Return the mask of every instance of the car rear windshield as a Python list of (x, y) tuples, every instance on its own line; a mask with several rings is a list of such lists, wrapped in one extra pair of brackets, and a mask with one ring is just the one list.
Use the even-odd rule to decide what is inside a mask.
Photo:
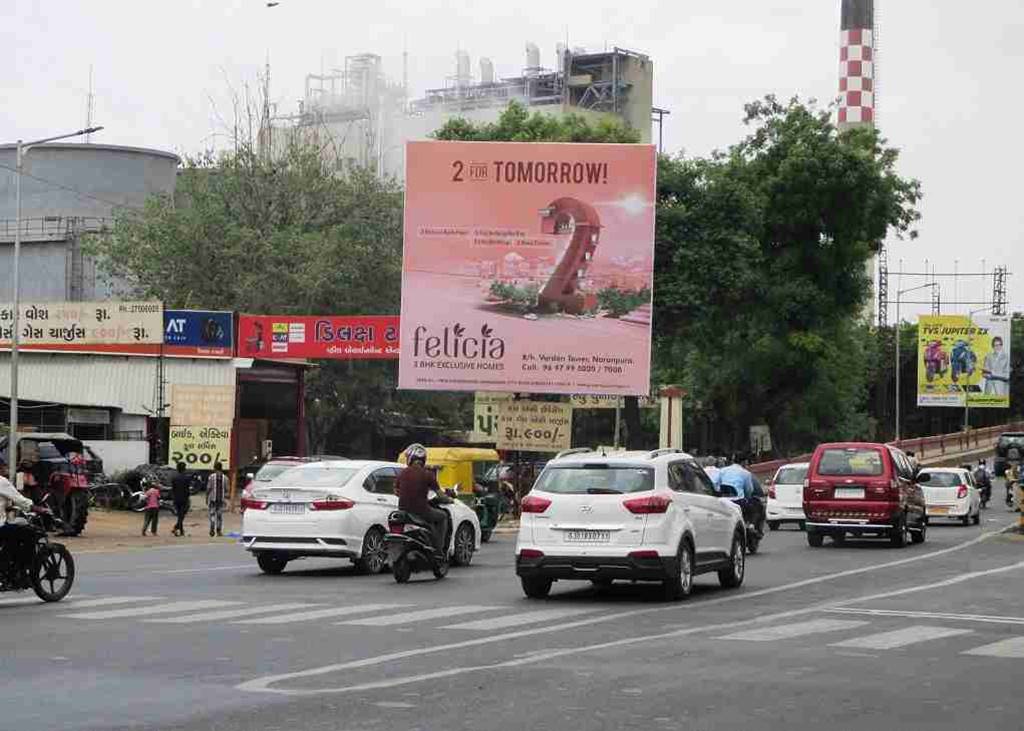
[(962, 485), (962, 480), (961, 476), (954, 473), (924, 473), (930, 475), (930, 479), (923, 484), (928, 487), (950, 487)]
[(999, 438), (998, 443), (1000, 447), (1019, 446), (1024, 446), (1024, 435), (1004, 435)]
[(543, 472), (534, 487), (538, 490), (554, 493), (569, 494), (616, 494), (641, 492), (654, 489), (654, 472), (652, 468), (609, 464), (584, 464), (550, 467)]
[(298, 466), (287, 468), (269, 483), (269, 487), (320, 488), (342, 487), (360, 470), (352, 468), (315, 466)]
[(867, 448), (835, 448), (823, 450), (817, 470), (818, 474), (828, 476), (881, 476), (883, 472), (882, 454), (878, 450)]
[(255, 476), (255, 480), (259, 482), (270, 482), (275, 478), (287, 470), (293, 469), (296, 465), (286, 464), (267, 464), (259, 469)]
[(779, 472), (775, 482), (776, 484), (785, 485), (793, 485), (802, 484), (807, 476), (808, 467), (783, 467)]

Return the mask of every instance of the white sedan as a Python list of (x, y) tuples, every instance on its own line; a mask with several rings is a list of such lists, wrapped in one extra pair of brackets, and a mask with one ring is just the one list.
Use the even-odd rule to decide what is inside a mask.
[[(390, 512), (397, 509), (396, 480), (404, 465), (389, 462), (352, 460), (316, 462), (298, 465), (284, 471), (268, 483), (251, 485), (242, 495), (242, 542), (246, 550), (254, 554), (261, 569), (270, 575), (282, 572), (289, 561), (302, 557), (329, 557), (351, 559), (362, 573), (375, 574), (386, 569), (387, 555), (384, 541)], [(449, 548), (452, 564), (467, 566), (480, 545), (481, 532), (476, 512), (457, 500), (445, 507), (452, 516), (453, 526)]]
[(767, 519), (769, 530), (777, 530), (782, 523), (795, 523), (802, 528), (805, 523), (805, 517), (803, 509), (803, 486), (809, 467), (809, 463), (792, 463), (781, 466), (768, 485)]
[(922, 487), (926, 504), (926, 514), (929, 521), (941, 518), (958, 520), (964, 525), (980, 523), (981, 507), (980, 493), (970, 472), (960, 468), (929, 468), (921, 471), (917, 481)]

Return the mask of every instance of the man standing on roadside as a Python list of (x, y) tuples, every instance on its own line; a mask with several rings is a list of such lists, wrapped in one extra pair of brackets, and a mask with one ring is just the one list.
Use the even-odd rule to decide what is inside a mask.
[(172, 533), (180, 537), (184, 536), (184, 520), (190, 506), (190, 495), (191, 477), (186, 474), (186, 466), (184, 462), (178, 462), (176, 466), (177, 472), (172, 480), (172, 494), (177, 521)]
[(207, 501), (209, 520), (209, 533), (210, 537), (222, 535), (223, 510), (224, 510), (228, 487), (227, 477), (223, 472), (223, 468), (221, 462), (215, 462), (214, 471), (208, 479), (207, 490)]

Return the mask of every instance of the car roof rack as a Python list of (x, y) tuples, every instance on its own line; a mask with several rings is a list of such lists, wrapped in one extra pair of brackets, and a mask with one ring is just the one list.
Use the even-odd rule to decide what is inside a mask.
[(678, 448), (660, 448), (649, 452), (647, 456), (649, 459), (653, 459), (662, 456), (670, 454), (684, 454), (683, 450)]
[(578, 454), (591, 453), (595, 451), (588, 447), (580, 447), (578, 448), (573, 448), (565, 450), (558, 452), (554, 458), (556, 460), (569, 455)]

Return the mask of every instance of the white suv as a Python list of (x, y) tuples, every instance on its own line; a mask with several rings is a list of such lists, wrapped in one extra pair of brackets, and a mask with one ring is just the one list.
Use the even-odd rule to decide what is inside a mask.
[(676, 449), (606, 454), (576, 449), (561, 453), (547, 465), (522, 503), (522, 515), (516, 549), (516, 571), (528, 598), (547, 597), (554, 580), (589, 580), (601, 587), (619, 579), (663, 582), (666, 599), (673, 600), (690, 595), (694, 575), (715, 571), (724, 587), (737, 587), (743, 582), (745, 567), (745, 529), (740, 508), (728, 498), (721, 498), (703, 469), (690, 456)]

